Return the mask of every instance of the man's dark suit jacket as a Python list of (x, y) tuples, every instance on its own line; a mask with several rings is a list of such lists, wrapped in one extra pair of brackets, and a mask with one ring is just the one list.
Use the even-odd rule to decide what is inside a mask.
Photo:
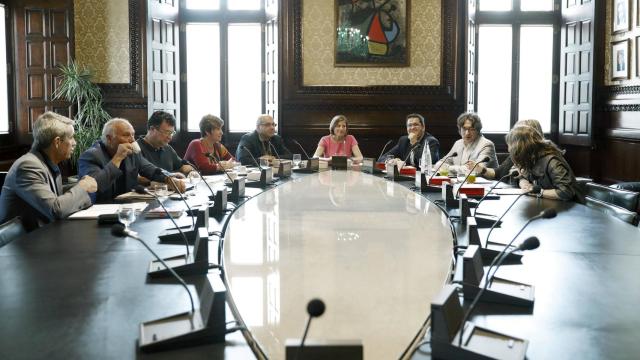
[(407, 165), (411, 165), (417, 167), (419, 166), (419, 160), (420, 160), (425, 142), (428, 142), (431, 154), (432, 165), (439, 160), (439, 141), (429, 133), (426, 132), (420, 142), (414, 145), (413, 150), (414, 155), (412, 160), (409, 154), (411, 147), (409, 139), (407, 135), (400, 137), (397, 144), (390, 150), (378, 159), (379, 162), (384, 162), (387, 156), (390, 155), (403, 160), (407, 159)]
[(123, 160), (118, 169), (111, 161), (111, 157), (108, 153), (105, 146), (101, 141), (97, 141), (92, 147), (88, 149), (80, 156), (78, 164), (78, 174), (80, 178), (85, 175), (89, 175), (95, 179), (98, 186), (98, 190), (91, 198), (92, 202), (112, 202), (115, 197), (121, 194), (132, 190), (138, 183), (137, 179), (139, 175), (143, 176), (152, 181), (164, 182), (166, 177), (163, 173), (163, 170), (157, 167), (144, 158), (141, 153), (133, 154)]
[(254, 159), (242, 148), (245, 147), (251, 154), (256, 159), (264, 155), (271, 155), (279, 158), (292, 159), (292, 154), (289, 149), (286, 148), (281, 137), (275, 134), (268, 142), (261, 142), (257, 131), (253, 131), (253, 132), (245, 134), (241, 137), (236, 153), (236, 158), (244, 165), (252, 165), (257, 166), (260, 164), (255, 164)]

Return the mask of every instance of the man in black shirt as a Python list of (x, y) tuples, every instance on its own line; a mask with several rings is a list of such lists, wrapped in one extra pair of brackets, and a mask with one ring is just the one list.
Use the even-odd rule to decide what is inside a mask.
[(236, 152), (237, 158), (243, 165), (251, 165), (260, 166), (256, 164), (253, 158), (258, 159), (266, 159), (270, 161), (279, 158), (292, 159), (292, 152), (286, 148), (281, 137), (275, 134), (276, 130), (276, 125), (273, 118), (269, 115), (264, 114), (259, 116), (256, 123), (256, 130), (250, 133), (245, 134), (241, 138)]
[[(152, 114), (147, 123), (147, 134), (138, 138), (137, 142), (140, 146), (143, 157), (156, 166), (168, 171), (179, 177), (183, 177), (194, 169), (181, 159), (173, 148), (169, 143), (176, 133), (175, 129), (176, 121), (174, 116), (167, 112), (161, 111), (157, 111)], [(140, 179), (144, 183), (144, 179)]]

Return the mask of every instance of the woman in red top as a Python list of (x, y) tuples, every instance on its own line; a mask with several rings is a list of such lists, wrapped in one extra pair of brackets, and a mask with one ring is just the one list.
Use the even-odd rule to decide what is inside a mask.
[[(197, 167), (204, 175), (208, 175), (221, 172), (225, 169), (233, 168), (234, 164), (234, 158), (221, 142), (223, 132), (222, 129), (224, 121), (218, 117), (213, 115), (204, 115), (200, 122), (199, 126), (202, 138), (191, 141), (186, 151), (184, 158), (197, 166)], [(212, 158), (213, 157), (220, 164), (218, 165)]]

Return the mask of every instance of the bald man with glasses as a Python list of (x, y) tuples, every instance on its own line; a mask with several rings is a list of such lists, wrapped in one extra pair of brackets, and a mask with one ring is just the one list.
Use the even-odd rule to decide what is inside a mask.
[(253, 159), (266, 159), (270, 161), (277, 158), (291, 159), (292, 155), (291, 151), (285, 147), (283, 139), (276, 134), (276, 125), (273, 118), (270, 115), (264, 114), (259, 116), (256, 122), (256, 130), (250, 133), (245, 134), (241, 138), (236, 152), (237, 158), (243, 165), (256, 165)]

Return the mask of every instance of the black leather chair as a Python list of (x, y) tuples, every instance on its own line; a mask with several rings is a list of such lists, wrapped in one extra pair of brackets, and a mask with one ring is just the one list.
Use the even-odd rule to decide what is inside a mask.
[(2, 192), (2, 188), (6, 177), (7, 176), (7, 172), (5, 171), (0, 171), (0, 193)]
[(623, 182), (615, 184), (609, 186), (617, 189), (621, 189), (630, 191), (639, 192), (640, 194), (640, 182)]
[(16, 217), (0, 225), (0, 247), (1, 247), (9, 243), (25, 233), (20, 217)]
[(587, 196), (585, 199), (586, 201), (586, 205), (597, 210), (602, 212), (613, 216), (632, 225), (637, 226), (638, 224), (638, 215), (637, 213), (604, 201)]
[(638, 202), (640, 197), (640, 193), (621, 189), (614, 188), (591, 182), (586, 184), (586, 196), (619, 206), (633, 212), (637, 211), (638, 207)]

